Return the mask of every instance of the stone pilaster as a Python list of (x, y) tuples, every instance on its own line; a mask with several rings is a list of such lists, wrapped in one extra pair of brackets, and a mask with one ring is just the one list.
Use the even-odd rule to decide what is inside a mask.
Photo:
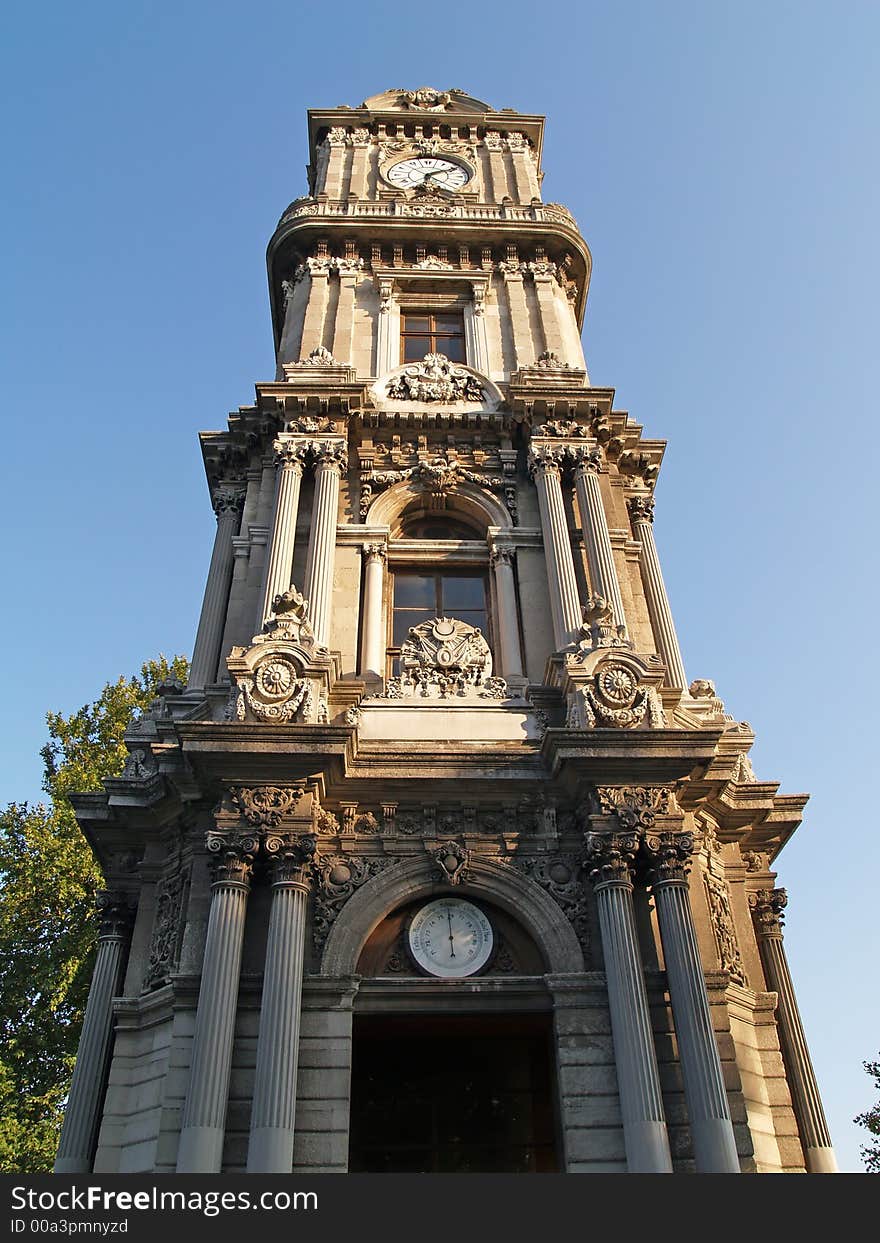
[(649, 877), (656, 905), (696, 1163), (699, 1173), (740, 1173), (740, 1168), (718, 1049), (712, 1025), (708, 996), (696, 936), (688, 889), (688, 875), (693, 847), (693, 836), (685, 832), (647, 832), (642, 846), (650, 868)]
[(364, 264), (358, 257), (336, 259), (334, 264), (339, 278), (339, 293), (331, 352), (338, 361), (348, 363), (352, 356), (352, 348), (355, 302), (357, 283)]
[(371, 543), (363, 546), (362, 551), (364, 562), (364, 584), (361, 665), (361, 676), (384, 680), (386, 641), (384, 607), (384, 568), (387, 552), (384, 543)]
[(496, 542), (490, 550), (490, 562), (493, 569), (497, 602), (501, 664), (500, 674), (505, 678), (522, 678), (524, 674), (519, 627), (514, 570), (516, 552), (513, 548)]
[(644, 978), (633, 907), (632, 863), (640, 840), (637, 832), (587, 833), (585, 859), (596, 896), (605, 965), (628, 1173), (672, 1173), (672, 1165)]
[(749, 897), (760, 952), (768, 988), (778, 995), (777, 1022), (790, 1091), (804, 1151), (807, 1171), (811, 1173), (838, 1173), (838, 1168), (800, 1015), (785, 952), (782, 931), (783, 911), (788, 899), (784, 889), (752, 891)]
[(383, 278), (378, 281), (380, 303), (377, 330), (376, 376), (383, 376), (400, 364), (400, 313), (394, 289), (393, 281), (389, 278)]
[(569, 529), (564, 506), (561, 485), (561, 460), (559, 451), (543, 445), (530, 451), (529, 468), (537, 488), (548, 580), (549, 595), (556, 648), (560, 651), (575, 642), (580, 632), (582, 618), (577, 588)]
[(486, 279), (479, 281), (475, 280), (471, 282), (472, 298), (464, 307), (464, 322), (468, 365), (485, 374), (489, 374), (489, 353), (485, 314), (485, 301), (487, 289)]
[(305, 266), (309, 273), (309, 289), (308, 300), (305, 309), (300, 349), (301, 358), (307, 358), (311, 352), (323, 344), (323, 334), (329, 288), (329, 260), (325, 258), (311, 258), (306, 260)]
[(232, 838), (216, 831), (208, 834), (208, 849), (217, 857), (193, 1040), (190, 1080), (183, 1115), (176, 1170), (181, 1173), (220, 1173), (221, 1166), (246, 911), (254, 856), (259, 846), (256, 834)]
[(545, 350), (554, 354), (564, 361), (569, 361), (568, 354), (559, 315), (560, 308), (556, 295), (557, 284), (554, 265), (547, 262), (537, 262), (531, 265), (536, 295), (540, 312), (541, 323)]
[(279, 440), (274, 443), (277, 463), (276, 488), (263, 594), (261, 625), (270, 617), (273, 600), (289, 589), (291, 580), (298, 510), (306, 446), (302, 442)]
[(216, 678), (233, 569), (234, 557), (233, 538), (237, 533), (245, 497), (244, 488), (221, 488), (212, 499), (217, 517), (217, 528), (194, 648), (189, 678), (189, 688), (202, 689)]
[(262, 996), (247, 1169), (248, 1173), (288, 1173), (292, 1171), (306, 915), (310, 882), (309, 871), (315, 848), (315, 838), (309, 835), (295, 839), (270, 835), (264, 843), (272, 865), (272, 900)]
[(315, 482), (314, 505), (306, 571), (304, 593), (310, 602), (310, 611), (316, 642), (319, 647), (328, 647), (329, 637), (339, 493), (341, 473), (347, 469), (347, 451), (344, 442), (336, 440), (311, 443), (315, 459)]
[(666, 667), (666, 684), (682, 690), (688, 686), (679, 645), (661, 569), (653, 534), (653, 497), (637, 496), (629, 499), (628, 504), (634, 538), (640, 543), (639, 562), (646, 600), (659, 653)]
[(584, 446), (575, 450), (574, 478), (593, 592), (604, 598), (611, 606), (615, 627), (626, 627), (626, 621), (598, 476), (601, 465), (601, 452), (596, 448), (588, 448)]
[(125, 895), (104, 891), (98, 894), (97, 903), (100, 921), (96, 960), (89, 991), (74, 1071), (70, 1087), (54, 1169), (55, 1174), (90, 1173), (99, 1116), (103, 1099), (112, 1038), (112, 1003), (120, 984), (130, 929), (131, 911)]

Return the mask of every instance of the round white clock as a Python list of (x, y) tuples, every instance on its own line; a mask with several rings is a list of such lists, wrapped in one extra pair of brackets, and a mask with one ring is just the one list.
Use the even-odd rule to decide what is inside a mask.
[(428, 903), (417, 912), (410, 925), (408, 935), (410, 951), (416, 963), (428, 973), (441, 978), (461, 978), (474, 974), (488, 962), (493, 949), (494, 937), (491, 923), (482, 911), (472, 903), (459, 898), (441, 898)]
[(394, 164), (386, 174), (387, 179), (393, 186), (403, 189), (410, 189), (422, 186), (435, 186), (448, 190), (458, 190), (470, 181), (470, 174), (463, 166), (453, 161), (437, 157), (413, 157)]

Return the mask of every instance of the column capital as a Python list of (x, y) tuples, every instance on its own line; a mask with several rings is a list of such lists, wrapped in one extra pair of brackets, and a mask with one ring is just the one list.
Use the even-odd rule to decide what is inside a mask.
[(232, 886), (249, 889), (255, 858), (259, 850), (260, 840), (258, 833), (235, 833), (214, 829), (207, 832), (206, 839), (206, 847), (213, 860), (213, 887), (224, 886)]
[(348, 470), (348, 459), (347, 446), (342, 440), (313, 440), (310, 446), (316, 469), (334, 470), (340, 475)]
[(490, 547), (490, 552), (489, 556), (491, 568), (495, 568), (500, 564), (514, 566), (516, 559), (516, 549), (512, 546), (504, 544), (493, 543)]
[(691, 864), (695, 838), (691, 832), (684, 831), (646, 832), (642, 843), (643, 854), (648, 866), (650, 882), (653, 888), (661, 884), (677, 883), (686, 885)]
[(264, 840), (264, 848), (269, 867), (273, 885), (292, 885), (308, 890), (311, 877), (311, 867), (315, 857), (317, 838), (312, 834), (295, 835), (291, 834), (269, 834)]
[(275, 463), (280, 469), (293, 470), (302, 474), (308, 449), (308, 443), (301, 440), (286, 440), (278, 439), (273, 442), (273, 449), (275, 453)]
[(528, 469), (532, 479), (552, 475), (560, 479), (566, 449), (562, 446), (554, 446), (549, 444), (532, 442), (529, 448), (528, 459)]
[(584, 861), (594, 888), (611, 883), (632, 884), (632, 871), (640, 839), (638, 830), (620, 832), (589, 832), (585, 835)]
[(372, 542), (361, 545), (361, 552), (365, 562), (377, 561), (385, 562), (387, 558), (387, 545), (383, 542)]
[(98, 940), (123, 940), (129, 932), (133, 919), (134, 909), (131, 895), (119, 890), (102, 889), (97, 892), (95, 898), (95, 907), (99, 921)]
[(654, 515), (654, 498), (646, 495), (638, 495), (627, 498), (627, 507), (633, 523), (639, 522), (652, 524)]
[(785, 888), (765, 889), (749, 892), (748, 900), (759, 937), (764, 938), (776, 937), (781, 940), (783, 936), (784, 910), (787, 904), (787, 894)]
[(592, 473), (597, 475), (602, 469), (603, 457), (600, 449), (585, 445), (569, 446), (568, 452), (573, 462), (575, 477)]
[(225, 485), (218, 488), (212, 495), (212, 506), (219, 520), (226, 514), (237, 516), (241, 514), (245, 500), (246, 490), (243, 486)]

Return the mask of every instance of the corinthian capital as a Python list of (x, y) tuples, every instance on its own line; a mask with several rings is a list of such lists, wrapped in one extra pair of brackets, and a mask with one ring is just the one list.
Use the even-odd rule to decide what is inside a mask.
[(633, 523), (642, 522), (653, 523), (654, 509), (654, 499), (649, 496), (643, 496), (633, 496), (627, 499), (627, 506)]
[(378, 542), (367, 543), (362, 546), (362, 554), (366, 562), (373, 560), (379, 560), (383, 562), (387, 559), (387, 547), (384, 543)]
[(648, 865), (651, 885), (667, 882), (686, 882), (691, 863), (694, 844), (693, 834), (685, 831), (671, 831), (656, 833), (646, 832), (642, 842), (643, 853)]
[(294, 469), (302, 472), (307, 450), (306, 444), (300, 441), (274, 440), (273, 445), (276, 464), (282, 468)]
[(225, 515), (239, 515), (243, 508), (245, 497), (245, 489), (241, 487), (227, 487), (219, 488), (212, 496), (212, 507), (219, 518)]
[(616, 833), (588, 832), (585, 836), (585, 848), (584, 857), (585, 865), (589, 870), (589, 877), (594, 886), (615, 882), (631, 883), (633, 865), (639, 842), (639, 833), (635, 831)]
[(312, 833), (298, 836), (290, 835), (270, 835), (265, 839), (264, 846), (266, 856), (269, 863), (273, 884), (298, 884), (305, 887), (312, 878), (312, 865), (315, 856), (317, 839)]
[(490, 565), (494, 568), (500, 564), (514, 566), (516, 558), (516, 552), (515, 548), (506, 545), (494, 544), (490, 550)]
[(749, 894), (748, 899), (756, 929), (760, 936), (781, 938), (784, 919), (783, 911), (787, 904), (787, 894), (784, 888), (771, 890), (767, 889), (754, 891)]
[(529, 450), (528, 461), (529, 474), (534, 478), (549, 475), (560, 477), (565, 451), (563, 447), (539, 442), (532, 442)]
[(121, 891), (101, 890), (96, 894), (95, 905), (99, 920), (99, 940), (123, 939), (129, 931), (134, 913), (129, 895)]
[(590, 473), (599, 474), (602, 464), (602, 452), (597, 448), (580, 445), (570, 450), (570, 455), (573, 461), (575, 476)]
[(219, 830), (211, 830), (207, 833), (206, 846), (213, 862), (213, 880), (215, 885), (230, 884), (248, 887), (252, 876), (254, 860), (259, 850), (259, 836), (255, 833), (236, 834)]
[(316, 467), (336, 470), (341, 474), (347, 471), (348, 465), (347, 446), (341, 441), (329, 441), (314, 440), (311, 445), (314, 460)]

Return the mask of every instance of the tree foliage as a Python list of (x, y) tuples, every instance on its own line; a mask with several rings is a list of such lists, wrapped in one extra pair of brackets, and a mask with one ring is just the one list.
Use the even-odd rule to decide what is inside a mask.
[(103, 882), (100, 871), (76, 821), (68, 796), (72, 793), (99, 790), (103, 778), (121, 773), (127, 754), (122, 738), (133, 714), (148, 707), (162, 681), (171, 676), (186, 680), (188, 663), (180, 656), (169, 662), (162, 656), (142, 666), (140, 675), (107, 684), (97, 699), (71, 715), (48, 712), (49, 741), (43, 749), (45, 804), (10, 803), (0, 814), (0, 1172), (35, 1172), (51, 1170), (89, 986), (96, 930), (92, 914), (96, 892)]
[[(868, 1130), (872, 1136), (880, 1137), (880, 1100), (870, 1108), (855, 1117), (854, 1121)], [(861, 1153), (867, 1172), (880, 1173), (880, 1138), (861, 1147)], [(880, 1093), (880, 1061), (863, 1062), (865, 1071), (873, 1078), (875, 1089)]]

